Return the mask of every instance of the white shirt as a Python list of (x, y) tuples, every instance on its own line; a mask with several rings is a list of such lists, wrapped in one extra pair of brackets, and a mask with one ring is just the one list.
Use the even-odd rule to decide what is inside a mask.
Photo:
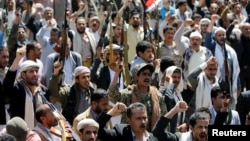
[(67, 58), (65, 58), (65, 62), (63, 63), (65, 63), (64, 68), (65, 69), (63, 69), (65, 73), (65, 77), (64, 81), (67, 85), (71, 85), (73, 80), (73, 76), (72, 73), (73, 75), (71, 61), (70, 62), (70, 57)]
[[(124, 83), (123, 78), (121, 74), (118, 80), (119, 81), (118, 84), (119, 84), (119, 88), (120, 90), (124, 89), (123, 81)], [(109, 67), (110, 76), (110, 80), (114, 80), (113, 79), (115, 75), (115, 71), (113, 71), (109, 66), (108, 69)]]

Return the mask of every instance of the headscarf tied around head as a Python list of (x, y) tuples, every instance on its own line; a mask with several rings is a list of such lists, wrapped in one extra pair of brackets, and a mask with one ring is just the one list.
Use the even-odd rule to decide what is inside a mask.
[[(177, 92), (180, 93), (183, 91), (183, 82), (182, 73), (182, 69), (176, 66), (171, 66), (166, 69), (164, 75), (165, 73), (165, 78), (168, 76), (170, 76), (171, 77), (173, 73), (176, 69), (179, 69), (181, 73), (181, 78), (179, 83), (176, 89)], [(165, 79), (164, 83), (164, 85), (166, 88), (169, 83), (173, 83), (172, 80), (173, 79), (168, 80), (171, 82), (167, 82)]]

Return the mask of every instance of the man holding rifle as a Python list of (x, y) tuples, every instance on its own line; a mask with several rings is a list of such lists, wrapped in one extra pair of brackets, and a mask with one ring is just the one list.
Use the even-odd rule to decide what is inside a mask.
[(208, 26), (205, 38), (205, 45), (208, 49), (212, 50), (211, 51), (218, 61), (219, 70), (217, 72), (217, 76), (219, 80), (219, 83), (224, 86), (223, 87), (222, 89), (226, 89), (224, 90), (231, 95), (231, 103), (230, 108), (235, 109), (237, 102), (237, 97), (239, 96), (241, 88), (239, 74), (240, 70), (237, 55), (234, 49), (227, 44), (226, 41), (226, 31), (225, 29), (221, 27), (217, 27), (214, 31), (214, 40), (212, 37), (212, 31), (214, 27), (215, 22), (219, 19), (219, 15), (212, 15), (211, 17), (211, 21)]

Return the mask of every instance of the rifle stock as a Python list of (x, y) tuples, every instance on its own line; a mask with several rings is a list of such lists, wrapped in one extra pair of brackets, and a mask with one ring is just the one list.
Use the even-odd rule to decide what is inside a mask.
[(112, 46), (113, 42), (113, 32), (112, 27), (113, 29), (112, 24), (112, 20), (110, 17), (110, 32), (109, 45), (109, 64), (113, 63), (113, 44)]
[(130, 85), (131, 81), (130, 73), (129, 70), (128, 55), (128, 51), (129, 47), (127, 43), (127, 31), (126, 27), (122, 27), (124, 28), (123, 31), (123, 38), (124, 52), (124, 61), (123, 59), (124, 63), (123, 61), (124, 65), (125, 77), (125, 82), (127, 86)]

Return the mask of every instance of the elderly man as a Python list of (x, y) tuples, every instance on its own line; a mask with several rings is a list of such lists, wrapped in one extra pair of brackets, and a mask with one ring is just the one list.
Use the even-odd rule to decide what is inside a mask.
[(41, 104), (46, 102), (45, 94), (47, 94), (47, 89), (38, 82), (38, 74), (39, 66), (36, 62), (29, 60), (24, 61), (21, 65), (20, 68), (20, 79), (18, 79), (15, 83), (15, 78), (19, 62), (21, 59), (25, 54), (25, 48), (19, 48), (21, 49), (17, 49), (16, 56), (16, 57), (13, 63), (8, 71), (4, 80), (3, 87), (4, 85), (4, 93), (8, 94), (8, 95), (10, 99), (10, 109), (11, 117), (13, 117), (17, 116), (22, 118), (26, 121), (29, 128), (34, 128), (35, 122), (34, 113), (37, 107)]
[(83, 112), (87, 109), (88, 109), (91, 103), (91, 96), (93, 93), (93, 92), (95, 89), (91, 82), (90, 81), (90, 69), (84, 66), (80, 66), (75, 69), (73, 74), (75, 83), (70, 87), (70, 91), (67, 98), (67, 102), (64, 108), (63, 109), (62, 113), (68, 121), (72, 124), (75, 117), (79, 114)]
[(189, 85), (188, 84), (188, 80), (187, 78), (189, 73), (201, 64), (207, 60), (212, 56), (212, 54), (210, 50), (203, 46), (201, 46), (202, 42), (202, 36), (200, 32), (199, 31), (195, 31), (190, 34), (190, 37), (189, 44), (186, 43), (180, 40), (186, 27), (190, 26), (193, 22), (192, 20), (188, 19), (186, 20), (185, 20), (181, 27), (176, 31), (174, 39), (176, 46), (180, 46), (181, 48), (181, 55), (183, 55), (183, 71), (184, 89), (181, 95), (185, 95), (188, 96), (184, 99), (188, 104), (193, 95), (193, 91)]
[(85, 120), (81, 120), (77, 125), (78, 134), (81, 140), (82, 141), (97, 141), (98, 133), (99, 125), (95, 120), (91, 119), (83, 119)]

